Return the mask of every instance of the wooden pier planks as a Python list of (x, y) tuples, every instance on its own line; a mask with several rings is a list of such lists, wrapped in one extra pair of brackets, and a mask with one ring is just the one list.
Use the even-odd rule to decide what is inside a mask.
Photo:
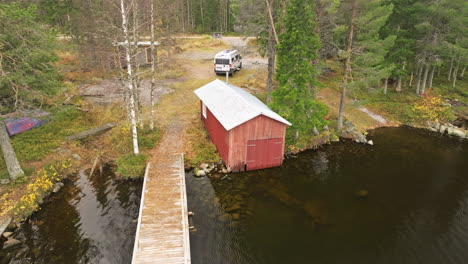
[[(183, 154), (166, 153), (163, 148), (159, 148), (153, 155), (150, 166), (146, 173), (139, 219), (132, 263), (137, 264), (151, 263), (172, 264), (186, 264), (191, 263), (190, 254), (188, 215), (185, 181), (184, 164)], [(164, 137), (161, 145), (163, 145), (166, 137), (169, 145), (175, 141), (170, 133)], [(174, 150), (178, 148), (165, 148)]]

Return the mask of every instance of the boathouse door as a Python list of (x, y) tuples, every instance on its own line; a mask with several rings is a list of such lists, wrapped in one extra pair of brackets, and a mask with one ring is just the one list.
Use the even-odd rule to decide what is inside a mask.
[(283, 138), (273, 138), (271, 139), (248, 140), (247, 147), (247, 154), (246, 169), (247, 171), (252, 170), (265, 168), (269, 167), (280, 166), (282, 162), (283, 144)]

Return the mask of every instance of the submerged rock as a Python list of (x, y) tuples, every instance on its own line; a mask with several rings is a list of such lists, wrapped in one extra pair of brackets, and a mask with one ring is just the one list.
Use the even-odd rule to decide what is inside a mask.
[(4, 241), (3, 250), (7, 250), (6, 249), (20, 245), (22, 242), (16, 239), (10, 237), (5, 243)]
[(226, 212), (229, 212), (227, 213), (231, 212), (236, 211), (240, 209), (241, 209), (241, 208), (240, 204), (234, 204), (234, 205), (226, 209)]
[(362, 189), (361, 190), (357, 190), (354, 194), (356, 197), (361, 198), (367, 198), (369, 193), (368, 190)]

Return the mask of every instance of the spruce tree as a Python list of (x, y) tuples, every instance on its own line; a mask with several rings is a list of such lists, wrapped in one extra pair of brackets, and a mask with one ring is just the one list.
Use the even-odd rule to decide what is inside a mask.
[(315, 100), (314, 91), (314, 87), (317, 83), (315, 76), (317, 75), (317, 70), (314, 64), (318, 58), (317, 52), (320, 47), (319, 40), (315, 33), (315, 27), (313, 13), (313, 8), (310, 4), (310, 1), (302, 0), (291, 0), (287, 8), (284, 23), (285, 31), (280, 36), (280, 45), (278, 46), (277, 61), (277, 69), (276, 76), (279, 86), (272, 94), (272, 102), (271, 107), (281, 115), (290, 121), (294, 125), (287, 131), (287, 143), (290, 145), (296, 145), (299, 147), (306, 147), (309, 143), (310, 139), (313, 134), (314, 127), (319, 128), (323, 127), (328, 122), (323, 118), (328, 111), (325, 105)]

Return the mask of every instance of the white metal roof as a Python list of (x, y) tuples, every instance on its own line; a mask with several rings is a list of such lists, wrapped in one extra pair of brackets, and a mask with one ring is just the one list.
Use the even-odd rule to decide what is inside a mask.
[(195, 93), (223, 126), (228, 131), (260, 115), (263, 115), (280, 122), (291, 126), (292, 124), (274, 112), (267, 106), (257, 98), (249, 93), (240, 88), (216, 79), (194, 91)]

